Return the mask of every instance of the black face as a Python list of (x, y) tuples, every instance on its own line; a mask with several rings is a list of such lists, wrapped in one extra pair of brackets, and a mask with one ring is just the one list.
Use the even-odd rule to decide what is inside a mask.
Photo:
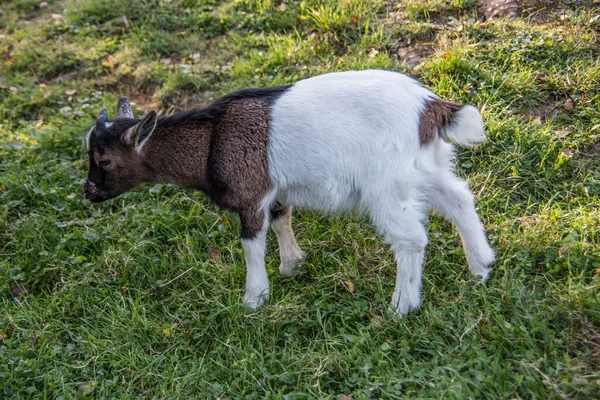
[(142, 183), (146, 174), (140, 156), (133, 146), (126, 140), (129, 128), (135, 127), (139, 120), (132, 119), (128, 120), (122, 120), (106, 121), (94, 126), (88, 137), (89, 171), (87, 180), (84, 185), (85, 197), (92, 202), (102, 202), (120, 195)]

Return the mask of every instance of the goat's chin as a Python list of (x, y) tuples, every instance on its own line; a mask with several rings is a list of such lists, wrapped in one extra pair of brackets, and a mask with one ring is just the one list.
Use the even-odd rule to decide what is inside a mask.
[(98, 194), (91, 196), (86, 196), (86, 197), (90, 202), (95, 203), (101, 203), (114, 198), (118, 196), (118, 194), (116, 195), (111, 195), (102, 193), (98, 193)]

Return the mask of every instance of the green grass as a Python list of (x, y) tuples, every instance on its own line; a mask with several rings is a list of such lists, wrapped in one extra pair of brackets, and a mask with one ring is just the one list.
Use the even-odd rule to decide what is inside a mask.
[[(340, 1), (294, 0), (53, 1), (39, 9), (38, 1), (18, 0), (6, 4), (0, 19), (0, 260), (0, 396), (11, 398), (334, 398), (344, 394), (356, 398), (541, 398), (600, 398), (600, 106), (600, 16), (592, 1), (569, 1), (562, 11), (543, 1), (544, 19), (522, 12), (523, 20), (478, 22), (476, 1)], [(439, 216), (431, 216), (421, 311), (398, 320), (387, 312), (395, 275), (393, 255), (363, 219), (296, 212), (294, 222), (296, 236), (309, 257), (294, 279), (279, 279), (277, 249), (271, 236), (267, 260), (272, 286), (271, 300), (256, 313), (248, 313), (240, 303), (245, 275), (237, 217), (212, 207), (202, 194), (170, 186), (148, 185), (101, 205), (90, 204), (81, 194), (88, 164), (81, 138), (102, 106), (113, 112), (119, 95), (129, 95), (140, 111), (151, 108), (167, 113), (198, 105), (238, 88), (285, 84), (324, 72), (381, 67), (410, 74), (447, 99), (475, 104), (482, 109), (490, 141), (475, 149), (460, 149), (457, 155), (457, 174), (469, 179), (498, 260), (488, 284), (482, 286), (469, 276), (457, 232)], [(433, 49), (415, 68), (397, 56), (398, 47), (410, 49), (422, 41)], [(210, 248), (220, 249), (220, 257), (210, 256)]]

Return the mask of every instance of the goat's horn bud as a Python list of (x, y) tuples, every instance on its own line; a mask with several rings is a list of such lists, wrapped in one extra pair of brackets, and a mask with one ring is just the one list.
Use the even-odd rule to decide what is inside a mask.
[(119, 98), (117, 109), (117, 118), (134, 118), (134, 116), (129, 102), (126, 97), (123, 96)]
[(106, 108), (103, 108), (100, 112), (97, 118), (96, 124), (97, 126), (107, 121), (108, 119), (107, 111)]

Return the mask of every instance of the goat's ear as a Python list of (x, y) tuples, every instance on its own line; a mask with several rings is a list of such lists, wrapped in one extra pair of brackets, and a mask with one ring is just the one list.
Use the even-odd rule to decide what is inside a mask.
[(126, 97), (123, 96), (119, 98), (119, 99), (117, 107), (117, 118), (127, 118), (131, 119), (135, 117), (134, 116), (129, 102)]
[(124, 137), (125, 143), (131, 146), (134, 146), (137, 152), (139, 153), (156, 128), (157, 120), (157, 115), (155, 111), (151, 111), (144, 119), (137, 124), (130, 128), (124, 133)]

